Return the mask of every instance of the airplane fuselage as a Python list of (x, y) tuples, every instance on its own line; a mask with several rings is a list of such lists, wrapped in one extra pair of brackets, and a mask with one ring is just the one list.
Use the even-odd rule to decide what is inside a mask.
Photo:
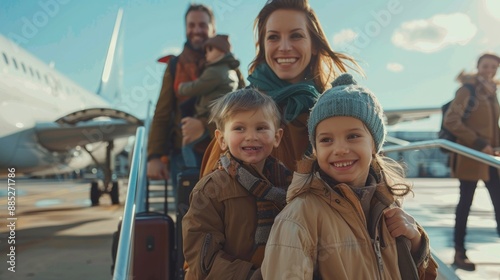
[[(90, 164), (92, 160), (90, 156), (81, 149), (84, 147), (74, 147), (63, 152), (50, 151), (38, 143), (36, 130), (37, 124), (46, 123), (53, 123), (57, 120), (69, 114), (91, 108), (111, 108), (110, 103), (99, 96), (81, 87), (45, 63), (35, 57), (5, 37), (0, 34), (0, 160), (0, 174), (6, 173), (6, 169), (10, 167), (16, 167), (19, 172), (36, 174), (51, 173), (59, 173), (82, 168)], [(87, 145), (88, 150), (94, 150), (105, 144), (101, 142)], [(122, 139), (115, 147), (122, 148), (126, 144), (126, 139)]]

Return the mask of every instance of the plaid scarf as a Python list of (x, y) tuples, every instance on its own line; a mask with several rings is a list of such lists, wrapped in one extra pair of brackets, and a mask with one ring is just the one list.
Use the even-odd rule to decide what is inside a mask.
[(292, 172), (287, 169), (283, 164), (276, 159), (270, 156), (266, 159), (262, 175), (266, 176), (263, 178), (254, 170), (250, 166), (244, 165), (227, 152), (221, 156), (219, 162), (220, 166), (234, 179), (238, 181), (245, 189), (255, 196), (257, 204), (257, 227), (255, 235), (255, 246), (265, 245), (269, 236), (270, 230), (276, 216), (282, 210), (286, 204), (286, 192), (291, 181), (292, 176)]

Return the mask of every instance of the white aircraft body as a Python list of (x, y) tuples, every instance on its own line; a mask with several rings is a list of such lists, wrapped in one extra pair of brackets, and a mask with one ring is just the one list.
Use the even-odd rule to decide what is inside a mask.
[[(93, 163), (106, 164), (105, 169), (111, 167), (110, 158), (124, 149), (130, 136), (134, 135), (136, 128), (142, 123), (136, 117), (113, 108), (111, 101), (118, 93), (117, 76), (120, 70), (115, 62), (119, 53), (119, 32), (123, 10), (119, 10), (98, 93), (89, 92), (48, 65), (35, 57), (4, 36), (0, 36), (0, 175), (8, 173), (8, 168), (15, 168), (17, 174), (28, 174), (37, 175), (62, 173), (83, 168)], [(106, 170), (108, 178), (111, 170)]]

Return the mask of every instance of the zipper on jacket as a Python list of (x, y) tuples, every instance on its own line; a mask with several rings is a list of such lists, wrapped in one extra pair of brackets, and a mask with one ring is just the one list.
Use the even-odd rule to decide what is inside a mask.
[[(378, 279), (383, 279), (383, 270), (384, 272), (383, 261), (381, 251), (379, 232), (380, 232), (379, 227), (378, 225), (383, 214), (382, 210), (377, 215), (375, 225), (373, 229), (369, 229), (367, 228), (368, 235), (373, 245), (375, 254), (377, 261), (378, 270), (379, 274)], [(352, 209), (357, 209), (352, 201), (348, 200), (350, 199), (343, 198), (354, 208)], [(362, 215), (357, 211), (353, 211), (356, 212), (361, 222), (363, 221)], [(367, 226), (368, 224), (368, 217), (365, 217), (366, 223)], [(370, 212), (374, 211), (374, 209), (370, 209)], [(371, 232), (369, 231), (374, 230)]]
[(370, 216), (368, 221), (369, 227), (369, 232), (371, 239), (372, 237), (374, 251), (376, 256), (379, 274), (379, 279), (383, 279), (384, 265), (381, 250), (381, 243), (384, 243), (383, 245), (385, 248), (385, 244), (382, 237), (381, 239), (382, 232), (381, 229), (381, 220), (383, 216), (383, 210), (388, 207), (378, 201), (370, 210)]
[(384, 269), (383, 261), (381, 251), (380, 240), (381, 239), (377, 236), (373, 243), (375, 253), (379, 270), (379, 279), (382, 279), (382, 277)]

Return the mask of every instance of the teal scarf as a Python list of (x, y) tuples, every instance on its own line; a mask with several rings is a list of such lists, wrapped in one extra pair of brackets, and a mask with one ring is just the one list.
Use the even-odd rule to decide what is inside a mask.
[(280, 107), (284, 107), (284, 119), (287, 123), (297, 118), (302, 113), (309, 112), (310, 109), (314, 104), (319, 95), (319, 93), (311, 80), (292, 84), (282, 80), (274, 73), (267, 63), (260, 63), (248, 78), (251, 84), (249, 85), (255, 87), (269, 95)]

